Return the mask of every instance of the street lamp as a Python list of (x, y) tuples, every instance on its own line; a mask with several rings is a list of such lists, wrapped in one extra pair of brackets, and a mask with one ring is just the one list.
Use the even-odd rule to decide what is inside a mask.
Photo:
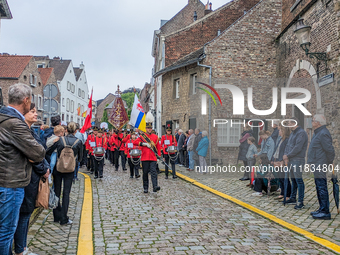
[(296, 30), (295, 28), (294, 32), (296, 35), (299, 42), (301, 48), (305, 51), (306, 55), (310, 57), (311, 58), (315, 58), (319, 60), (324, 61), (327, 69), (327, 63), (328, 59), (327, 54), (326, 52), (309, 52), (310, 45), (311, 45), (310, 41), (311, 27), (304, 24), (304, 19), (300, 17), (296, 24)]

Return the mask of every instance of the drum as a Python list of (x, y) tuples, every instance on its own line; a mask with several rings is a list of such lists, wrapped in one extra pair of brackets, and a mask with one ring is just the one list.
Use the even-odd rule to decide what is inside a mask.
[(176, 153), (177, 151), (177, 147), (175, 146), (168, 146), (167, 148), (167, 152), (170, 153)]
[(133, 149), (130, 151), (130, 155), (133, 157), (137, 157), (141, 156), (141, 152), (142, 154), (141, 150), (137, 149)]
[(102, 147), (98, 147), (94, 148), (93, 154), (96, 156), (99, 156), (105, 154), (105, 149)]

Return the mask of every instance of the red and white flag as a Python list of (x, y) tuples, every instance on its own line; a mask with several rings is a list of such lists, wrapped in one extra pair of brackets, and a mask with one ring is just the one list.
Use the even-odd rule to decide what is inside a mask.
[(92, 100), (93, 90), (92, 88), (91, 94), (88, 105), (88, 108), (86, 114), (85, 122), (81, 130), (80, 131), (81, 133), (85, 133), (85, 131), (90, 128), (91, 128), (92, 124), (91, 126), (92, 114)]

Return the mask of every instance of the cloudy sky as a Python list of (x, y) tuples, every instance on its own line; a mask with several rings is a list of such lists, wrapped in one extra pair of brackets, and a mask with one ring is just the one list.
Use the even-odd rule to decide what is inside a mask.
[[(72, 59), (75, 68), (83, 61), (85, 65), (89, 87), (94, 87), (94, 100), (106, 97), (108, 93), (116, 91), (116, 85), (119, 84), (123, 90), (133, 86), (141, 88), (150, 80), (153, 63), (151, 52), (153, 32), (159, 28), (161, 19), (168, 20), (187, 4), (188, 0), (73, 0), (60, 0), (56, 1), (38, 0), (7, 0), (13, 16), (13, 20), (2, 20), (0, 34), (0, 52), (24, 55), (47, 55), (51, 58), (58, 56), (64, 59)], [(213, 9), (219, 8), (231, 0), (213, 0)], [(205, 5), (207, 0), (201, 0)]]

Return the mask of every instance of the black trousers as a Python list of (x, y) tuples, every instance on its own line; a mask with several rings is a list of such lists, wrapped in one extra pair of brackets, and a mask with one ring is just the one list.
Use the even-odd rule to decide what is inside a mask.
[(87, 163), (87, 151), (85, 145), (83, 145), (83, 156), (82, 160), (80, 164), (81, 166), (85, 165), (86, 167)]
[(87, 170), (90, 171), (91, 167), (91, 160), (90, 156), (89, 151), (86, 151), (86, 155), (87, 161), (86, 162)]
[(126, 156), (124, 152), (124, 151), (119, 150), (115, 150), (115, 166), (116, 170), (118, 169), (119, 165), (119, 155), (121, 158), (121, 162), (123, 171), (124, 170), (126, 170)]
[(153, 187), (154, 188), (156, 188), (158, 186), (158, 182), (156, 169), (157, 161), (142, 161), (143, 175), (143, 186), (144, 190), (148, 190), (149, 186), (149, 179), (148, 175), (150, 172), (151, 176), (151, 179)]
[(95, 163), (94, 161), (94, 169), (95, 177), (103, 176), (103, 170), (104, 162), (104, 158), (102, 158), (102, 159), (98, 161), (99, 160), (94, 159)]
[(69, 218), (68, 218), (67, 214), (69, 205), (69, 195), (71, 190), (74, 172), (68, 173), (61, 173), (57, 171), (53, 171), (54, 190), (56, 195), (56, 196), (60, 198), (61, 197), (61, 193), (62, 181), (63, 183), (63, 188), (62, 205), (60, 205), (60, 200), (59, 200), (57, 208), (53, 210), (54, 220), (55, 221), (60, 221), (60, 224), (65, 224), (67, 223)]
[(115, 154), (114, 156), (115, 152), (116, 151), (110, 151), (110, 161), (113, 166), (115, 163)]
[(264, 182), (263, 178), (255, 178), (255, 182), (254, 189), (256, 192), (262, 192), (263, 190), (267, 192), (267, 187)]
[[(130, 170), (130, 176), (133, 177), (135, 175), (136, 178), (139, 174), (139, 163), (136, 165), (134, 165), (131, 159), (132, 158), (128, 158), (128, 162)], [(135, 161), (137, 160), (135, 159), (134, 159)]]
[(94, 168), (95, 160), (93, 155), (91, 153), (90, 158), (91, 164), (91, 168), (90, 169), (92, 174), (94, 172)]
[(184, 165), (185, 163), (184, 151), (182, 148), (179, 152), (179, 164)]
[[(168, 164), (166, 165), (165, 166), (165, 175), (168, 176), (169, 169), (168, 168), (169, 162), (169, 160), (171, 165), (172, 171), (173, 176), (177, 175), (176, 174), (175, 165), (175, 160), (169, 158), (171, 157), (167, 154), (164, 154), (165, 163)], [(172, 154), (171, 156), (175, 158), (177, 157), (173, 156), (176, 154)]]

